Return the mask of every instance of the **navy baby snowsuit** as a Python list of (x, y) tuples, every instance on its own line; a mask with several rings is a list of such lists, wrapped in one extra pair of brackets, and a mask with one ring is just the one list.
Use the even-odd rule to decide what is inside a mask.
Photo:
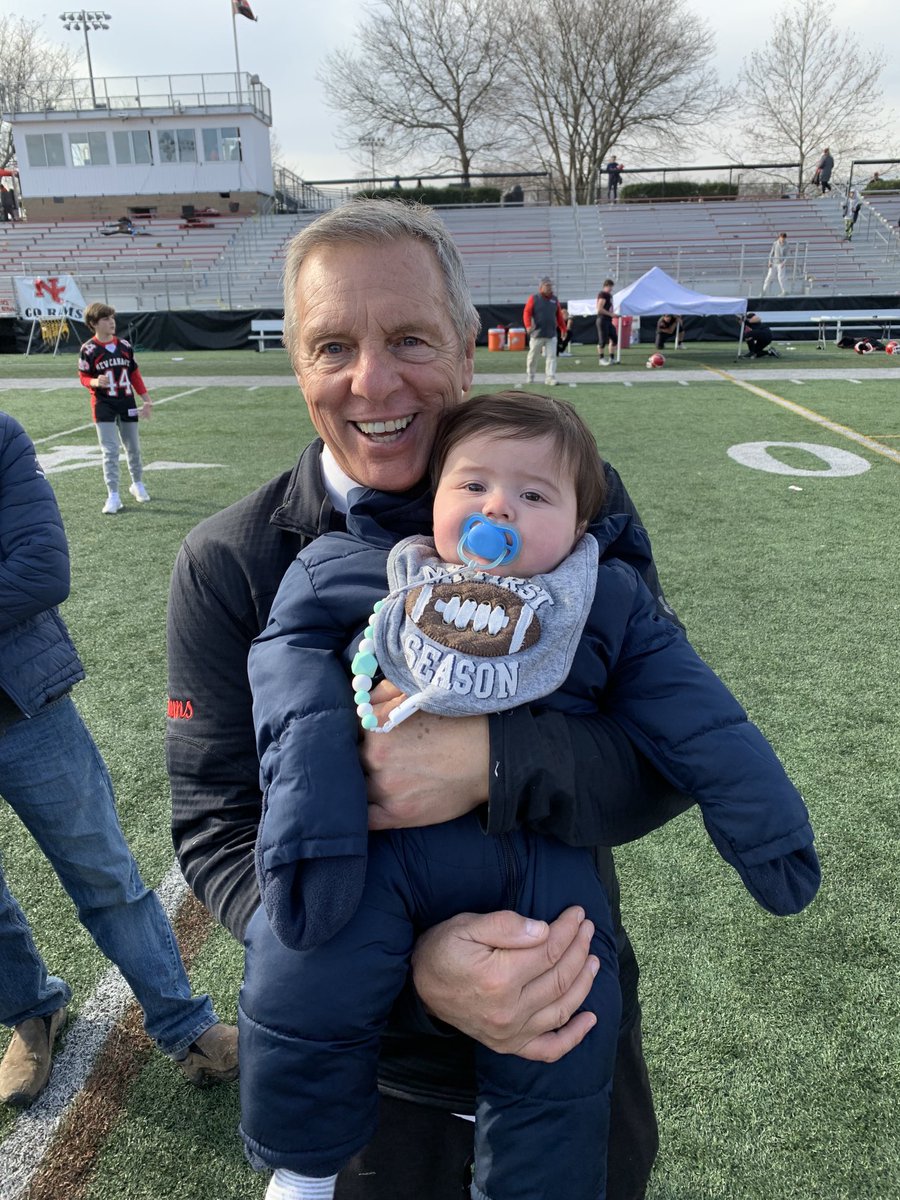
[[(487, 911), (504, 907), (550, 920), (569, 904), (582, 904), (597, 927), (593, 947), (602, 965), (587, 1006), (598, 1014), (598, 1025), (578, 1048), (555, 1065), (535, 1064), (478, 1048), (479, 1091), (474, 1198), (537, 1200), (555, 1193), (573, 1200), (597, 1200), (604, 1191), (606, 1126), (619, 1005), (608, 904), (588, 853), (524, 831), (499, 838), (485, 838), (474, 815), (439, 826), (367, 836), (365, 786), (356, 753), (357, 723), (348, 676), (355, 638), (386, 589), (385, 554), (398, 535), (412, 532), (420, 518), (411, 510), (390, 532), (379, 527), (378, 499), (368, 492), (347, 517), (348, 533), (324, 535), (303, 552), (285, 575), (266, 630), (254, 645), (249, 664), (266, 802), (256, 856), (264, 903), (251, 922), (239, 1018), (242, 1043), (242, 1133), (253, 1161), (316, 1175), (335, 1173), (371, 1136), (375, 1122), (377, 1045), (390, 1006), (406, 980), (409, 954), (418, 932), (460, 911)], [(608, 555), (628, 546), (640, 557), (642, 533), (624, 516), (613, 516), (593, 530), (600, 540), (601, 562), (594, 601), (567, 682), (539, 704), (575, 713), (608, 710), (663, 773), (700, 802), (711, 836), (755, 897), (773, 912), (796, 912), (814, 896), (819, 876), (806, 809), (765, 739), (674, 624), (658, 615), (657, 604), (632, 566)], [(327, 927), (341, 930), (321, 946), (308, 931)]]

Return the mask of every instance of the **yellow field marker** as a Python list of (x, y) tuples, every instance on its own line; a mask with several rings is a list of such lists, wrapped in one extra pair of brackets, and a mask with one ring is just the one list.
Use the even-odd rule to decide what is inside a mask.
[(749, 392), (774, 403), (820, 426), (849, 439), (877, 454), (881, 455), (900, 465), (900, 452), (882, 445), (878, 442), (845, 426), (830, 420), (803, 406), (779, 396), (758, 386), (736, 378), (726, 371), (704, 364), (704, 369)]

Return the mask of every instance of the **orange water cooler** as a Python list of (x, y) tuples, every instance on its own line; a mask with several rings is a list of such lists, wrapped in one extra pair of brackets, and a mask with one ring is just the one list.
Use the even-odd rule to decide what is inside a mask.
[(501, 351), (506, 348), (505, 341), (506, 330), (501, 327), (488, 329), (488, 351)]
[(526, 331), (523, 327), (509, 328), (508, 343), (508, 349), (511, 351), (525, 351), (527, 347), (526, 344)]

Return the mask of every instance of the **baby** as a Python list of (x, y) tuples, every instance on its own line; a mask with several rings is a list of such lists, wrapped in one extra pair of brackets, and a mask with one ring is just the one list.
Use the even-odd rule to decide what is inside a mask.
[(813, 898), (820, 878), (806, 809), (767, 742), (621, 555), (650, 558), (646, 536), (627, 513), (594, 520), (603, 507), (606, 476), (592, 436), (570, 404), (513, 391), (464, 401), (444, 417), (433, 451), (433, 539), (416, 532), (429, 521), (428, 497), (364, 492), (347, 514), (347, 532), (328, 534), (306, 547), (284, 577), (267, 627), (250, 652), (250, 675), (265, 797), (256, 861), (264, 903), (251, 922), (240, 1008), (242, 1135), (254, 1165), (276, 1167), (268, 1197), (331, 1197), (337, 1173), (373, 1134), (376, 1109), (375, 1068), (379, 1039), (392, 1005), (404, 986), (415, 935), (459, 912), (509, 908), (545, 921), (578, 903), (594, 925), (592, 948), (599, 965), (585, 1008), (596, 1015), (596, 1025), (580, 1045), (555, 1064), (537, 1064), (475, 1046), (478, 1074), (473, 1200), (603, 1199), (611, 1079), (620, 1007), (609, 899), (590, 852), (526, 830), (486, 837), (475, 813), (438, 826), (367, 835), (365, 781), (355, 752), (359, 726), (379, 728), (369, 694), (379, 670), (405, 694), (381, 729), (387, 732), (417, 709), (452, 715), (493, 712), (526, 704), (578, 714), (604, 709), (675, 786), (696, 797), (713, 841), (759, 903), (778, 914), (797, 912)]

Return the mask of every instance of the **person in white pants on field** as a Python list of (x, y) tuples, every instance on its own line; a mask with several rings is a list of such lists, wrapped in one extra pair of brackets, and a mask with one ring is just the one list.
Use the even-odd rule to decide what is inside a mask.
[(761, 296), (765, 296), (770, 283), (777, 276), (781, 296), (785, 295), (786, 242), (787, 236), (786, 232), (780, 232), (775, 240), (770, 251), (768, 262), (768, 270), (762, 288)]
[[(141, 375), (130, 343), (116, 336), (115, 310), (106, 304), (94, 303), (85, 310), (84, 320), (94, 336), (82, 345), (78, 365), (80, 381), (91, 393), (92, 414), (102, 451), (104, 479), (108, 495), (102, 510), (103, 514), (115, 514), (124, 507), (119, 494), (119, 465), (120, 443), (124, 446), (132, 483), (128, 491), (140, 504), (151, 500), (142, 480), (142, 466), (138, 429), (138, 416), (148, 418), (152, 411), (152, 401)], [(138, 397), (143, 405), (137, 407)]]

